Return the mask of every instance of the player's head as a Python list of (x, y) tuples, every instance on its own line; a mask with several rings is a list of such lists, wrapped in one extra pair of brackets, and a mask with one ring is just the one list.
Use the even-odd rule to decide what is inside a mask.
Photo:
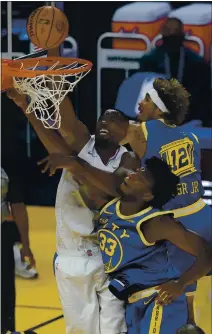
[(99, 119), (97, 123), (96, 129), (95, 136), (96, 145), (98, 145), (106, 147), (112, 145), (119, 145), (120, 142), (126, 137), (129, 124), (129, 120), (127, 116), (120, 111), (115, 109), (109, 109), (104, 112), (104, 113)]
[(146, 160), (146, 166), (128, 175), (125, 179), (120, 188), (122, 193), (126, 196), (129, 196), (137, 200), (141, 200), (147, 203), (153, 207), (160, 208), (173, 197), (177, 194), (177, 185), (179, 182), (179, 178), (171, 172), (170, 166), (164, 161), (156, 157), (151, 158)]
[(161, 30), (163, 45), (164, 50), (169, 53), (174, 53), (179, 52), (181, 45), (183, 44), (184, 38), (183, 24), (179, 19), (175, 18), (168, 18), (162, 27)]
[(180, 125), (184, 120), (189, 107), (190, 102), (189, 99), (190, 95), (182, 85), (175, 79), (165, 79), (159, 78), (154, 80), (153, 87), (146, 95), (144, 99), (139, 104), (139, 112), (138, 117), (139, 121), (149, 121), (147, 120), (162, 118), (168, 121), (172, 124)]

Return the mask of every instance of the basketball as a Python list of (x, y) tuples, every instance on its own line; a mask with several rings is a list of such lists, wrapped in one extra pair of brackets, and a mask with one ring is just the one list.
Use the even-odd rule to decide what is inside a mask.
[(28, 19), (27, 24), (27, 31), (29, 38), (33, 44), (40, 48), (49, 49), (57, 47), (63, 42), (68, 35), (69, 27), (68, 19), (62, 11), (55, 7), (49, 6), (45, 6), (38, 8), (32, 12)]

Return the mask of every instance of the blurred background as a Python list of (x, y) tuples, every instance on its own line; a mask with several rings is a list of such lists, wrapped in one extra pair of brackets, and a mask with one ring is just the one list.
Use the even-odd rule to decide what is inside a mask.
[[(212, 6), (211, 2), (175, 1), (171, 2), (117, 1), (71, 1), (49, 2), (37, 1), (11, 2), (1, 1), (1, 48), (2, 58), (16, 58), (37, 51), (28, 38), (26, 31), (26, 22), (32, 11), (39, 7), (47, 5), (55, 6), (63, 10), (69, 21), (69, 35), (62, 47), (63, 56), (84, 58), (90, 60), (93, 64), (92, 70), (77, 86), (71, 95), (77, 115), (88, 127), (93, 134), (95, 128), (96, 120), (106, 108), (116, 107), (132, 117), (136, 116), (138, 102), (145, 94), (156, 77), (176, 77), (191, 94), (191, 103), (189, 113), (182, 127), (196, 134), (200, 142), (203, 185), (205, 189), (204, 200), (212, 206)], [(65, 333), (61, 309), (52, 269), (52, 259), (55, 249), (55, 226), (54, 207), (57, 187), (60, 177), (59, 171), (52, 177), (42, 173), (36, 163), (48, 154), (29, 124), (15, 104), (2, 93), (1, 98), (1, 151), (2, 166), (17, 182), (17, 175), (21, 181), (15, 185), (24, 196), (19, 200), (27, 205), (29, 217), (31, 246), (35, 255), (39, 279), (35, 281), (23, 280), (23, 272), (16, 281), (17, 295), (16, 317), (18, 330), (34, 329), (38, 333)], [(211, 333), (211, 303), (207, 302), (211, 299), (211, 282), (203, 279), (202, 288), (197, 291), (197, 299), (196, 318), (207, 334)]]

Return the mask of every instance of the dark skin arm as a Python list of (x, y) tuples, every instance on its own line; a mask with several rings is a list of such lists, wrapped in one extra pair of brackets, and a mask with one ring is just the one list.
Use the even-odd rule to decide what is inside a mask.
[(176, 281), (170, 281), (161, 285), (158, 288), (159, 292), (156, 299), (158, 304), (165, 305), (171, 303), (176, 298), (182, 294), (185, 288), (207, 274), (212, 269), (212, 247), (206, 243), (206, 241), (194, 233), (187, 230), (178, 222), (170, 216), (164, 215), (153, 219), (143, 224), (142, 230), (146, 239), (150, 243), (154, 243), (163, 240), (169, 241), (182, 250), (196, 257), (195, 263)]
[(117, 190), (120, 186), (123, 181), (124, 177), (128, 174), (129, 170), (134, 170), (134, 171), (140, 167), (140, 160), (136, 157), (134, 153), (130, 152), (125, 152), (122, 157), (119, 168), (113, 173), (106, 172), (98, 169), (90, 165), (80, 158), (62, 155), (52, 155), (40, 161), (39, 164), (46, 163), (43, 169), (43, 173), (50, 169), (50, 175), (53, 175), (58, 168), (65, 168), (69, 170), (72, 174), (83, 182), (87, 179), (94, 186), (106, 194), (113, 197), (119, 196)]
[(129, 143), (132, 149), (135, 153), (140, 159), (144, 156), (146, 149), (146, 140), (145, 135), (142, 128), (141, 124), (136, 122), (131, 122), (129, 125), (128, 130), (127, 137), (120, 143), (123, 144)]
[(28, 119), (44, 146), (49, 153), (49, 154), (54, 153), (59, 153), (70, 154), (71, 151), (69, 146), (68, 146), (64, 140), (56, 131), (44, 128), (44, 127), (40, 120), (38, 120), (34, 114), (35, 113), (26, 113), (26, 110), (28, 106), (26, 99), (26, 95), (22, 95), (18, 93), (15, 89), (8, 89), (7, 94), (8, 98), (12, 99), (16, 105), (20, 107), (23, 112)]
[[(86, 145), (90, 138), (90, 134), (88, 129), (82, 122), (77, 119), (74, 109), (73, 105), (69, 97), (66, 94), (66, 96), (60, 105), (61, 122), (61, 126), (60, 129), (58, 129), (61, 135), (69, 146), (74, 150), (79, 153), (85, 145)], [(59, 48), (54, 48), (56, 49), (49, 49), (48, 52), (48, 56), (55, 56), (59, 57), (60, 53)]]

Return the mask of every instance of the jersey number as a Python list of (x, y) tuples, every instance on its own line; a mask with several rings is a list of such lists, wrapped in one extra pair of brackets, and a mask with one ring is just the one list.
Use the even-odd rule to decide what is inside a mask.
[(167, 162), (172, 168), (173, 173), (181, 177), (192, 173), (196, 170), (194, 166), (194, 150), (193, 143), (189, 138), (185, 138), (185, 139), (170, 143), (169, 144), (162, 147), (161, 148), (160, 154), (163, 159), (167, 161)]
[(117, 243), (114, 239), (108, 238), (104, 235), (106, 234), (100, 233), (99, 236), (100, 240), (101, 238), (100, 245), (100, 249), (105, 252), (108, 256), (113, 256), (117, 245)]

